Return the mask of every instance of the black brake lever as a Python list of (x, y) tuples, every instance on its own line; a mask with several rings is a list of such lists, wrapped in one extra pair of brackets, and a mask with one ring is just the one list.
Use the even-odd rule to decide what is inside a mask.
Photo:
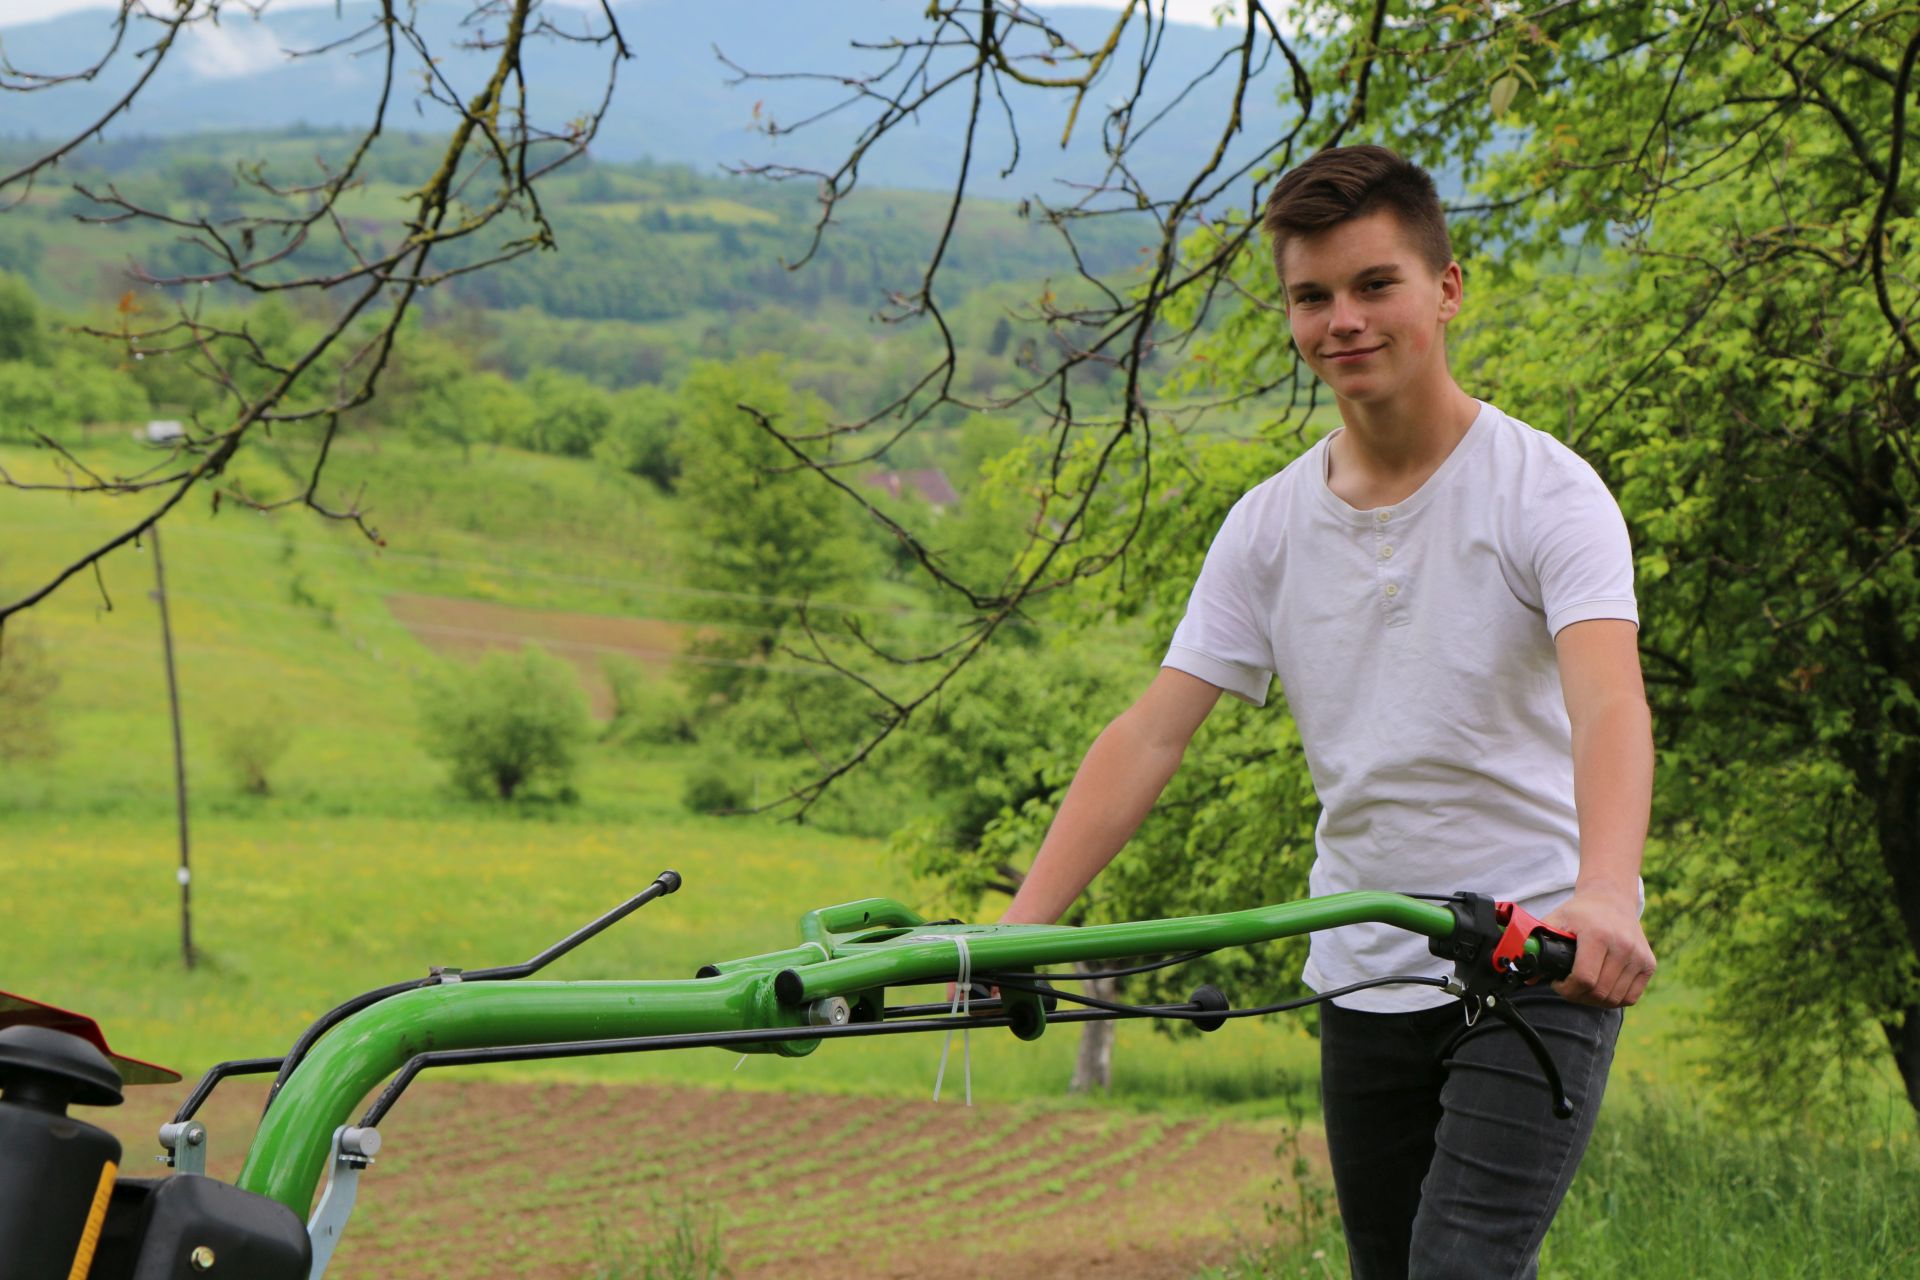
[(1563, 1119), (1571, 1118), (1576, 1110), (1566, 1093), (1556, 1064), (1540, 1036), (1509, 1001), (1500, 996), (1490, 994), (1482, 999), (1482, 1006), (1491, 1011), (1519, 1034), (1540, 1066), (1553, 1099), (1553, 1110), (1556, 1117)]

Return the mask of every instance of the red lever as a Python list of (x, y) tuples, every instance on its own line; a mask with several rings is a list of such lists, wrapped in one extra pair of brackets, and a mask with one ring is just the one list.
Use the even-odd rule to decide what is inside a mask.
[[(1526, 941), (1538, 931), (1570, 940), (1576, 937), (1572, 932), (1553, 928), (1513, 902), (1498, 902), (1495, 908), (1495, 920), (1505, 928), (1491, 955), (1491, 963), (1494, 970), (1500, 973), (1515, 973), (1523, 956)], [(1538, 975), (1528, 980), (1528, 986), (1539, 981)]]

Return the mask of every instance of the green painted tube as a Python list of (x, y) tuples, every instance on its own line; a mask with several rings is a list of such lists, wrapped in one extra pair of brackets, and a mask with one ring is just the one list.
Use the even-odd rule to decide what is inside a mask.
[[(675, 982), (452, 982), (403, 992), (357, 1013), (324, 1036), (280, 1090), (254, 1138), (237, 1185), (277, 1200), (304, 1217), (324, 1168), (331, 1136), (378, 1084), (418, 1052), (804, 1025), (806, 1003), (828, 996), (859, 996), (893, 985), (953, 979), (959, 951), (949, 939), (965, 937), (975, 970), (1001, 970), (1243, 945), (1354, 923), (1380, 921), (1432, 937), (1450, 937), (1455, 917), (1442, 905), (1390, 893), (1356, 892), (1213, 915), (1078, 927), (922, 925), (904, 906), (874, 898), (808, 914), (802, 928), (810, 940), (802, 947), (713, 966), (718, 975)], [(866, 943), (843, 940), (841, 930), (910, 926), (907, 936)], [(811, 1040), (771, 1046), (771, 1051), (807, 1052), (819, 1043)]]
[(924, 917), (892, 899), (869, 898), (808, 912), (800, 920), (801, 937), (808, 943), (828, 944), (837, 935), (870, 928), (915, 927), (925, 923)]
[(1220, 914), (1087, 926), (926, 926), (907, 936), (875, 944), (841, 944), (833, 959), (789, 969), (776, 981), (779, 998), (790, 1006), (883, 985), (945, 980), (953, 976), (957, 949), (948, 938), (964, 936), (976, 972), (1246, 945), (1356, 923), (1383, 922), (1434, 938), (1451, 937), (1455, 918), (1444, 905), (1386, 892), (1352, 892)]
[(279, 1201), (304, 1218), (325, 1165), (333, 1131), (348, 1120), (373, 1089), (417, 1053), (429, 1050), (515, 1045), (802, 1024), (804, 1016), (779, 1008), (771, 993), (769, 977), (763, 970), (700, 980), (645, 982), (481, 982), (438, 985), (401, 993), (355, 1014), (321, 1038), (276, 1096), (256, 1134), (236, 1185)]

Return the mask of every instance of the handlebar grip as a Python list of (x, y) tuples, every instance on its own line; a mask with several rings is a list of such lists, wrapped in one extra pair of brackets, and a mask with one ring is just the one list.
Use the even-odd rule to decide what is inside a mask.
[(1576, 943), (1573, 939), (1544, 935), (1538, 937), (1539, 950), (1537, 960), (1542, 980), (1552, 982), (1568, 977), (1573, 970), (1576, 953)]

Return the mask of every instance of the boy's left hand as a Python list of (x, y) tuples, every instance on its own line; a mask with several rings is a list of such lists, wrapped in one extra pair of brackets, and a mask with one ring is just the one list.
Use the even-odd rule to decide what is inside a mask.
[(1553, 984), (1556, 993), (1573, 1002), (1609, 1008), (1625, 1007), (1637, 1002), (1655, 970), (1656, 960), (1639, 922), (1637, 891), (1630, 902), (1605, 894), (1577, 891), (1543, 922), (1577, 935), (1576, 961), (1571, 976)]

